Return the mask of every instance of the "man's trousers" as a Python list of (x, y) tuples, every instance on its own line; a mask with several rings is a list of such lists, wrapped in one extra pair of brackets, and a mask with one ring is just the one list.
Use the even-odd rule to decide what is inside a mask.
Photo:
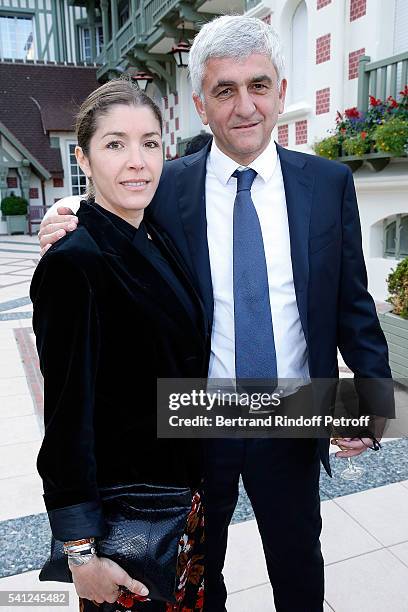
[[(254, 511), (262, 541), (269, 576), (273, 589), (276, 612), (323, 612), (324, 578), (323, 561), (319, 539), (321, 530), (319, 487), (320, 464), (317, 440), (307, 439), (217, 439), (205, 441), (206, 457), (206, 472), (204, 490), (206, 532), (205, 586), (205, 612), (224, 612), (227, 593), (222, 574), (227, 544), (228, 527), (237, 503), (240, 475)], [(246, 563), (252, 564), (249, 557)]]

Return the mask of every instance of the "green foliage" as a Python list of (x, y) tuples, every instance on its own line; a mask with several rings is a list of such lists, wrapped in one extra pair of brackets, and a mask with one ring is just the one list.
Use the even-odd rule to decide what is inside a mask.
[(398, 117), (394, 117), (376, 128), (373, 134), (373, 137), (376, 142), (376, 146), (379, 151), (389, 152), (398, 155), (402, 155), (406, 152), (406, 148), (408, 143), (408, 122)]
[(21, 215), (27, 215), (27, 210), (28, 204), (27, 200), (13, 194), (6, 197), (1, 201), (1, 211), (4, 216)]
[(407, 153), (408, 131), (408, 84), (399, 93), (398, 100), (390, 96), (384, 101), (369, 95), (369, 107), (366, 113), (359, 111), (357, 107), (348, 108), (342, 113), (337, 111), (335, 128), (331, 132), (331, 136), (315, 144), (314, 150), (318, 155), (332, 159), (338, 158), (342, 154), (360, 156), (372, 152), (380, 151), (396, 155), (403, 155)]
[(324, 139), (314, 145), (314, 149), (317, 155), (333, 160), (338, 158), (340, 154), (340, 143), (338, 137), (335, 135)]
[(347, 138), (343, 141), (343, 150), (346, 155), (355, 156), (360, 156), (370, 152), (370, 140), (366, 137), (367, 135), (364, 131), (358, 135), (353, 137)]
[(399, 315), (403, 318), (408, 319), (408, 256), (398, 264), (395, 270), (392, 270), (387, 279), (388, 289), (390, 296), (388, 300), (393, 306), (393, 313)]

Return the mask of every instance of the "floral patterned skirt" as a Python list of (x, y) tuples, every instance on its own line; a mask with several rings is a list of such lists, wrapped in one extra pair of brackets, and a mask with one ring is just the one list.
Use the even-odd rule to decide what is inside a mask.
[(150, 602), (143, 602), (135, 600), (130, 592), (123, 589), (116, 604), (98, 604), (85, 599), (80, 599), (79, 612), (137, 612), (202, 612), (204, 604), (204, 511), (200, 492), (195, 492), (192, 501), (192, 507), (187, 519), (185, 531), (180, 540), (177, 564), (177, 583), (175, 595), (176, 603)]

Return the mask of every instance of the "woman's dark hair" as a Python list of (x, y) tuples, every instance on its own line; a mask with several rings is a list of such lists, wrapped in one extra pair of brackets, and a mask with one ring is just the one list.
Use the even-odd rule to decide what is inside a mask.
[[(76, 117), (76, 131), (78, 144), (86, 156), (89, 156), (89, 151), (90, 141), (97, 128), (97, 122), (98, 118), (107, 113), (112, 106), (119, 104), (138, 107), (149, 107), (159, 123), (161, 132), (163, 128), (163, 121), (161, 111), (154, 101), (145, 93), (128, 77), (122, 77), (117, 79), (113, 79), (104, 84), (92, 92), (81, 105)], [(91, 178), (88, 185), (87, 198), (94, 197), (94, 190)]]

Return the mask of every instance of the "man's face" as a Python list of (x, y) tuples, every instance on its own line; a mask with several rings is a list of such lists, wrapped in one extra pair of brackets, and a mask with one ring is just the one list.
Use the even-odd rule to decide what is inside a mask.
[(204, 74), (201, 100), (195, 93), (193, 97), (196, 108), (204, 124), (209, 125), (213, 133), (218, 147), (227, 155), (242, 165), (248, 165), (265, 150), (270, 141), (271, 133), (277, 122), (278, 114), (283, 112), (286, 87), (286, 80), (283, 79), (279, 91), (277, 84), (277, 76), (275, 68), (269, 57), (261, 54), (254, 54), (241, 61), (230, 58), (212, 58), (207, 61)]

